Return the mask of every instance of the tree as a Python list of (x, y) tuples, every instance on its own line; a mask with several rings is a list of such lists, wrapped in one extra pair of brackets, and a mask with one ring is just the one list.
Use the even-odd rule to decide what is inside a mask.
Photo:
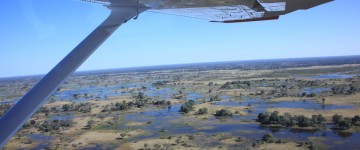
[(145, 150), (147, 150), (149, 146), (146, 142), (144, 145)]
[(69, 111), (71, 109), (71, 105), (69, 104), (64, 104), (62, 107), (63, 111)]
[(269, 122), (272, 124), (278, 124), (282, 121), (280, 121), (279, 112), (278, 111), (274, 111), (273, 114), (272, 112), (269, 118)]
[(269, 143), (273, 143), (275, 140), (273, 135), (269, 133), (265, 134), (262, 138), (262, 141)]
[(204, 108), (200, 108), (197, 113), (198, 114), (207, 114), (208, 113), (208, 109), (206, 107)]
[(226, 116), (232, 116), (233, 115), (231, 111), (226, 109), (221, 109), (220, 111), (216, 111), (215, 116), (221, 117)]
[(90, 120), (87, 122), (87, 126), (86, 124), (85, 128), (90, 129), (95, 125), (95, 121), (94, 120)]
[(193, 100), (190, 100), (181, 106), (179, 111), (185, 113), (187, 113), (192, 110), (195, 103)]
[(353, 124), (357, 124), (360, 120), (360, 116), (358, 115), (357, 115), (352, 118), (352, 122)]
[(297, 120), (298, 122), (298, 126), (303, 127), (307, 127), (311, 125), (310, 119), (302, 115), (299, 115)]
[(258, 118), (257, 121), (259, 121), (261, 123), (265, 123), (265, 124), (269, 123), (270, 114), (266, 112), (267, 113), (260, 113), (257, 118)]
[(219, 97), (220, 96), (216, 95), (212, 97), (210, 97), (210, 102), (215, 101), (220, 101)]
[(332, 120), (334, 124), (335, 124), (339, 123), (342, 119), (342, 115), (340, 115), (336, 114), (332, 116)]
[(35, 120), (31, 120), (30, 123), (31, 125), (35, 125), (36, 123), (36, 121)]
[(136, 99), (141, 100), (143, 100), (145, 98), (145, 94), (143, 92), (139, 92), (136, 97)]
[(303, 97), (304, 97), (308, 94), (305, 92), (304, 92), (300, 95)]
[(351, 125), (352, 127), (351, 120), (350, 118), (344, 118), (344, 119), (340, 121), (335, 125), (337, 129), (338, 128), (342, 130), (346, 130), (350, 129)]

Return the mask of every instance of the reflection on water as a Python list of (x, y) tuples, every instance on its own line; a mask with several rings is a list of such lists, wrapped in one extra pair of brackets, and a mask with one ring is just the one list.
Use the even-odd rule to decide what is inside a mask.
[(268, 108), (296, 108), (311, 109), (316, 110), (323, 109), (327, 110), (338, 109), (349, 109), (354, 108), (354, 106), (346, 105), (332, 105), (326, 104), (324, 105), (320, 103), (315, 102), (312, 100), (292, 101), (288, 101), (276, 102), (267, 100), (259, 99), (250, 99), (252, 100), (240, 101), (226, 101), (216, 102), (212, 103), (215, 105), (228, 106), (249, 106), (259, 111), (263, 112)]
[(48, 120), (70, 120), (75, 118), (74, 114), (70, 113), (63, 113), (59, 114), (56, 114), (49, 117)]
[(340, 74), (324, 74), (326, 75), (311, 76), (310, 77), (310, 78), (317, 79), (341, 79), (352, 78), (353, 76), (354, 75)]
[(313, 93), (318, 94), (323, 92), (330, 91), (330, 88), (304, 88), (303, 91), (304, 92), (307, 94), (309, 94)]
[(195, 101), (202, 98), (206, 98), (205, 97), (203, 94), (195, 92), (187, 92), (187, 97), (186, 95), (187, 100), (194, 100)]
[(173, 94), (177, 93), (175, 92), (177, 91), (170, 89), (172, 88), (163, 88), (159, 89), (153, 88), (147, 88), (146, 92), (145, 93), (147, 96), (152, 97), (159, 98), (161, 100), (167, 100), (172, 98)]

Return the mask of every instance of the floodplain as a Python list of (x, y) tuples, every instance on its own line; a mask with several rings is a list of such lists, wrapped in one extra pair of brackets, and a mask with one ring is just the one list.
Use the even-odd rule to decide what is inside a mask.
[[(29, 120), (7, 144), (3, 149), (128, 149), (157, 150), (165, 149), (247, 149), (357, 149), (360, 137), (360, 56), (344, 56), (340, 57), (289, 59), (248, 61), (193, 64), (119, 69), (82, 72), (78, 72), (65, 81), (41, 108)], [(29, 90), (42, 76), (25, 76), (27, 77), (0, 78), (0, 117)]]

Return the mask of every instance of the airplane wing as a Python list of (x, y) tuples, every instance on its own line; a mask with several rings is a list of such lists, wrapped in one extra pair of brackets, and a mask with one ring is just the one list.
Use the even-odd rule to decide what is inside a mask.
[(201, 5), (196, 5), (192, 7), (186, 8), (170, 8), (153, 9), (148, 11), (150, 12), (173, 15), (201, 19), (206, 20), (212, 22), (233, 23), (240, 22), (261, 21), (266, 20), (273, 20), (278, 19), (280, 15), (284, 15), (291, 12), (302, 9), (306, 9), (317, 6), (324, 3), (332, 1), (330, 0), (242, 0), (244, 1), (229, 2), (224, 6), (219, 6), (215, 4), (210, 7), (204, 7)]

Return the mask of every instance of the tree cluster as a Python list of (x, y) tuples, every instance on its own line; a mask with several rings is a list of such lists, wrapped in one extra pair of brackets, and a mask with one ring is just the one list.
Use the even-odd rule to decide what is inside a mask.
[(232, 116), (234, 114), (229, 110), (225, 109), (221, 109), (221, 110), (216, 111), (215, 116), (220, 117)]
[(272, 112), (274, 113), (267, 113), (269, 112), (264, 113), (260, 113), (257, 118), (257, 121), (263, 124), (267, 124), (268, 125), (273, 124), (280, 125), (288, 127), (291, 127), (296, 125), (300, 127), (314, 127), (318, 125), (323, 124), (326, 120), (326, 118), (321, 115), (314, 115), (310, 118), (307, 117), (302, 115), (296, 116), (297, 115), (292, 116), (291, 114), (287, 113), (286, 113), (283, 115), (279, 115), (279, 112), (277, 111)]
[[(76, 111), (80, 112), (85, 113), (91, 112), (91, 108), (90, 103), (82, 103), (78, 104), (65, 104), (62, 106), (62, 110), (66, 112), (67, 111)], [(46, 108), (42, 108), (45, 110), (41, 110), (41, 112), (45, 112), (49, 109), (45, 107)], [(53, 111), (54, 109), (52, 108), (51, 110)]]
[(238, 89), (247, 88), (251, 86), (251, 82), (249, 81), (233, 81), (231, 82), (227, 82), (220, 87), (220, 89)]
[(357, 115), (352, 118), (348, 117), (344, 117), (341, 115), (336, 114), (332, 116), (332, 120), (334, 125), (333, 128), (333, 129), (338, 130), (347, 130), (351, 128), (353, 126), (360, 126), (360, 116), (358, 115)]
[(181, 106), (179, 111), (185, 113), (187, 113), (194, 109), (195, 102), (192, 100), (190, 100)]
[(168, 82), (169, 83), (171, 81), (158, 81), (154, 83), (151, 84), (156, 87), (166, 86)]
[(171, 101), (161, 100), (157, 101), (156, 101), (152, 104), (157, 105), (167, 105), (167, 106), (171, 105)]
[(54, 120), (52, 121), (46, 121), (40, 124), (35, 124), (35, 128), (36, 127), (41, 131), (50, 132), (54, 130), (59, 130), (61, 128), (66, 127), (70, 127), (75, 123), (71, 120)]
[(109, 105), (105, 106), (105, 107), (102, 111), (102, 112), (117, 111), (124, 111), (135, 107), (140, 108), (144, 107), (144, 106), (150, 102), (150, 98), (147, 97), (144, 93), (140, 92), (138, 94), (134, 96), (135, 100), (133, 101), (125, 102), (127, 101), (117, 102), (114, 104)]
[(335, 94), (345, 94), (349, 95), (354, 94), (358, 91), (358, 88), (351, 84), (349, 85), (333, 86), (331, 89), (332, 93)]

